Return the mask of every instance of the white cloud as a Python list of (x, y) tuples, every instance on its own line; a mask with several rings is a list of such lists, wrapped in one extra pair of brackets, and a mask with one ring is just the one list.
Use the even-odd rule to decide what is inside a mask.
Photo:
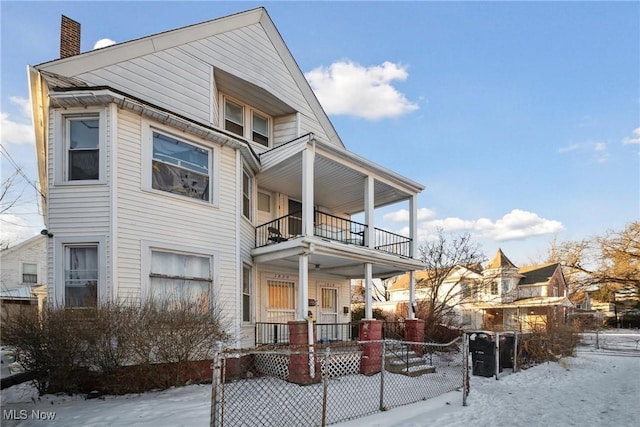
[(105, 38), (98, 40), (94, 45), (93, 49), (97, 49), (107, 47), (111, 45), (116, 44), (116, 42), (108, 38)]
[(29, 99), (15, 96), (11, 96), (12, 97), (9, 97), (10, 102), (11, 102), (16, 105), (19, 106), (22, 114), (25, 118), (31, 119), (32, 113), (31, 104)]
[(599, 163), (603, 163), (607, 161), (609, 157), (607, 143), (601, 142), (597, 142), (593, 144), (593, 149), (595, 153), (595, 157), (597, 162)]
[(407, 79), (408, 74), (404, 66), (387, 61), (379, 66), (365, 67), (348, 60), (336, 62), (327, 67), (318, 67), (305, 74), (306, 77), (323, 107), (328, 114), (343, 115), (350, 115), (371, 120), (400, 116), (419, 109), (417, 104), (409, 101), (404, 95), (391, 85), (393, 81), (403, 81)]
[(561, 222), (542, 218), (534, 213), (518, 209), (515, 209), (493, 223), (488, 219), (481, 219), (477, 221), (474, 228), (482, 233), (482, 235), (496, 241), (523, 239), (528, 237), (549, 234), (553, 234), (565, 230)]
[(0, 138), (3, 144), (28, 144), (32, 145), (35, 143), (33, 131), (31, 125), (17, 122), (11, 119), (7, 113), (0, 112)]
[(633, 144), (640, 144), (640, 126), (639, 128), (635, 128), (632, 132), (632, 136), (630, 137), (626, 137), (622, 139), (622, 143), (626, 145)]
[[(424, 240), (435, 234), (435, 230), (440, 229), (448, 233), (455, 232), (469, 232), (477, 235), (477, 237), (489, 239), (495, 241), (501, 241), (523, 239), (534, 236), (554, 234), (564, 230), (564, 226), (559, 221), (542, 218), (534, 213), (518, 209), (514, 209), (495, 222), (487, 218), (474, 219), (463, 219), (456, 217), (451, 217), (440, 219), (428, 219), (420, 223), (419, 239)], [(408, 229), (406, 226), (403, 232), (408, 233)]]
[(580, 145), (575, 143), (564, 147), (562, 147), (558, 149), (558, 152), (561, 153), (569, 152), (577, 150), (580, 146)]
[[(400, 210), (383, 215), (383, 220), (395, 223), (408, 222), (410, 218), (409, 211), (405, 209), (400, 209)], [(417, 221), (425, 221), (435, 217), (436, 212), (427, 208), (421, 208), (417, 210)]]

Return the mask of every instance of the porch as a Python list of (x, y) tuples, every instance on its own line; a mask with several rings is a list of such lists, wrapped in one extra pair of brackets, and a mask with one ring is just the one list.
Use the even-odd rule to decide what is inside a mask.
[[(374, 241), (372, 246), (367, 243), (368, 225), (335, 216), (318, 210), (314, 210), (314, 224), (311, 236), (360, 247), (371, 247), (375, 250), (405, 257), (411, 257), (411, 238), (400, 235), (374, 227)], [(281, 217), (256, 227), (255, 232), (255, 247), (258, 248), (273, 244), (285, 242), (302, 236), (302, 212), (298, 211)]]

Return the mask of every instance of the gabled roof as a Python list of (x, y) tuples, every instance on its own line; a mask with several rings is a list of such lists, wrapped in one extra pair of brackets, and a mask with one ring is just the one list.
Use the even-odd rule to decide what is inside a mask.
[[(254, 9), (196, 24), (116, 44), (76, 55), (43, 63), (36, 66), (37, 70), (49, 72), (62, 87), (69, 88), (75, 81), (72, 77), (153, 53), (252, 25), (260, 24), (267, 38), (272, 45), (305, 100), (315, 115), (319, 123), (329, 140), (343, 148), (344, 146), (331, 122), (321, 106), (314, 93), (270, 17), (263, 7)], [(230, 74), (216, 70), (217, 78), (228, 78)], [(80, 87), (83, 82), (75, 82)]]
[[(455, 266), (442, 283), (450, 283), (460, 281), (464, 279), (479, 279), (482, 277), (480, 273), (473, 268), (469, 268), (462, 266)], [(395, 282), (389, 287), (388, 291), (400, 291), (409, 289), (409, 273), (398, 276)], [(415, 279), (417, 287), (427, 285), (431, 278), (428, 270), (421, 270), (419, 271), (415, 271)]]
[(546, 283), (549, 281), (555, 272), (559, 265), (558, 263), (547, 263), (547, 264), (531, 266), (521, 268), (518, 272), (524, 276), (520, 281), (519, 285), (526, 285)]
[(500, 248), (499, 248), (494, 257), (489, 263), (485, 269), (498, 269), (513, 268), (517, 268), (504, 254)]
[(46, 239), (46, 236), (39, 234), (34, 236), (15, 245), (1, 251), (0, 252), (0, 256), (4, 256), (38, 244), (43, 244)]

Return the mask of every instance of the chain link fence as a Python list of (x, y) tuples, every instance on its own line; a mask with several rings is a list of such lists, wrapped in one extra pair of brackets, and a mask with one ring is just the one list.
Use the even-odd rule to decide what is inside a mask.
[(462, 404), (468, 392), (468, 369), (466, 341), (461, 337), (447, 344), (438, 344), (390, 340), (355, 342), (349, 345), (307, 347), (296, 350), (272, 347), (240, 352), (236, 351), (220, 351), (214, 360), (214, 373), (212, 399), (212, 426), (322, 426), (369, 415), (379, 411), (428, 399), (458, 389), (464, 390)]

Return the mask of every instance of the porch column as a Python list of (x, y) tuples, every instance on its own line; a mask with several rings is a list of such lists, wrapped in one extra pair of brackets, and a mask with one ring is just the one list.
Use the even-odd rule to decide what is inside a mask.
[(367, 176), (364, 181), (364, 221), (367, 226), (365, 236), (365, 246), (371, 248), (375, 248), (375, 235), (374, 212), (374, 189), (375, 183), (372, 176)]
[(312, 236), (314, 233), (314, 172), (315, 142), (312, 138), (310, 146), (308, 144), (307, 148), (302, 151), (302, 222), (301, 233), (305, 236)]
[(299, 285), (298, 294), (298, 310), (296, 316), (296, 320), (305, 320), (308, 316), (308, 295), (309, 283), (308, 261), (309, 255), (305, 253), (300, 255), (299, 256), (299, 280), (298, 287)]
[(417, 195), (413, 195), (409, 200), (409, 207), (410, 219), (409, 223), (410, 231), (410, 237), (411, 239), (409, 251), (410, 251), (409, 256), (413, 257), (417, 257), (417, 220)]
[(365, 263), (365, 319), (373, 319), (372, 304), (372, 285), (373, 287), (372, 278), (372, 263)]

